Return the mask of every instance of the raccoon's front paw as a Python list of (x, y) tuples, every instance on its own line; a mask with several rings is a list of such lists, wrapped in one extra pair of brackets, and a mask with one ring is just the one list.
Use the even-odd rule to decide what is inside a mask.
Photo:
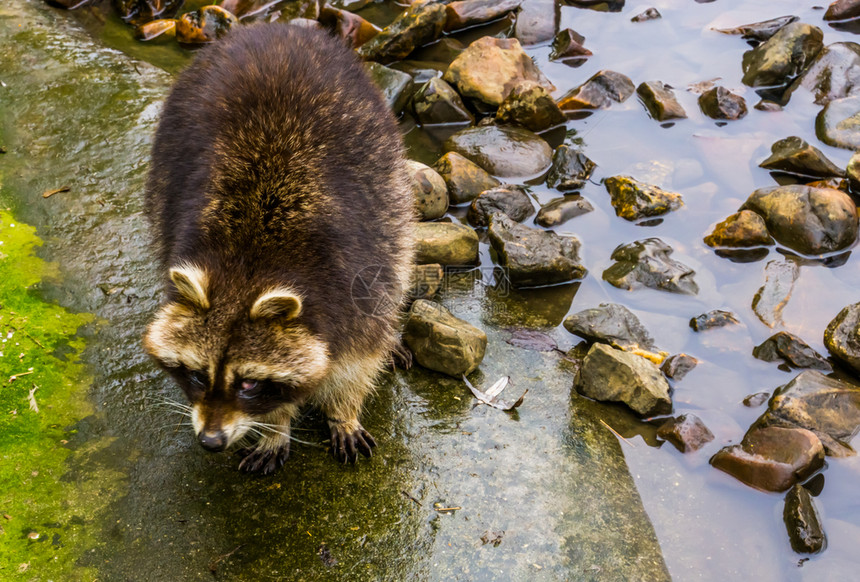
[(238, 453), (244, 457), (239, 464), (239, 469), (244, 472), (251, 473), (260, 473), (263, 475), (269, 475), (284, 465), (289, 455), (289, 440), (286, 444), (275, 448), (258, 445), (240, 450)]
[(365, 457), (372, 457), (372, 448), (376, 446), (375, 439), (356, 421), (348, 422), (330, 422), (332, 453), (337, 460), (343, 463), (349, 462), (356, 463), (358, 451)]
[(393, 349), (391, 355), (393, 367), (408, 370), (412, 368), (414, 358), (413, 353), (409, 347), (401, 340)]

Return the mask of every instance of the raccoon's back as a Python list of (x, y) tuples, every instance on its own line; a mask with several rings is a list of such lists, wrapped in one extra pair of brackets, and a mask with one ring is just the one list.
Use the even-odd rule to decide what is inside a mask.
[(411, 261), (411, 229), (414, 207), (407, 185), (399, 130), (379, 92), (366, 75), (352, 50), (326, 33), (292, 26), (267, 24), (237, 28), (222, 40), (204, 50), (178, 80), (166, 102), (155, 139), (146, 202), (165, 266), (191, 261), (259, 280), (283, 277), (308, 295), (327, 297), (320, 310), (331, 304), (348, 307), (350, 285), (357, 271), (372, 265), (391, 267), (399, 277)]

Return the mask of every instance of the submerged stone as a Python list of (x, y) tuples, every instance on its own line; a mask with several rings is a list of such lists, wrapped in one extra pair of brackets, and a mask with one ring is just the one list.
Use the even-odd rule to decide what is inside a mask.
[(657, 436), (673, 445), (682, 453), (695, 452), (714, 439), (714, 435), (698, 417), (692, 414), (686, 414), (666, 420), (657, 430)]
[(753, 311), (764, 324), (771, 328), (782, 322), (782, 312), (790, 298), (799, 273), (799, 268), (796, 262), (789, 260), (781, 259), (769, 261), (765, 267), (765, 281), (753, 297), (752, 304)]
[(455, 152), (448, 152), (439, 159), (434, 165), (434, 169), (440, 174), (447, 184), (451, 204), (460, 204), (471, 201), (480, 193), (498, 186), (500, 182), (470, 160)]
[(554, 0), (523, 0), (517, 16), (514, 31), (515, 37), (524, 45), (532, 45), (551, 40), (558, 30), (560, 17), (559, 4)]
[(523, 0), (459, 0), (447, 4), (446, 9), (447, 17), (445, 27), (446, 32), (454, 31), (497, 19), (518, 8)]
[(824, 465), (824, 450), (821, 442), (813, 432), (800, 428), (783, 428), (770, 426), (763, 428), (753, 428), (748, 431), (740, 444), (724, 447), (710, 459), (711, 465), (731, 475), (740, 481), (750, 486), (761, 490), (778, 492), (787, 490), (796, 483), (805, 480)]
[(478, 236), (473, 229), (461, 224), (442, 222), (428, 222), (417, 224), (415, 229), (416, 251), (416, 260), (417, 264), (470, 265), (476, 263), (478, 259)]
[(648, 238), (621, 245), (614, 250), (610, 257), (617, 262), (605, 270), (602, 278), (620, 289), (635, 290), (644, 287), (676, 293), (694, 295), (698, 293), (698, 287), (694, 280), (695, 271), (677, 261), (670, 259), (669, 256), (673, 251), (669, 245), (657, 238)]
[(491, 214), (488, 232), (491, 245), (497, 254), (500, 263), (514, 287), (529, 287), (561, 283), (585, 277), (587, 271), (581, 263), (579, 255), (580, 242), (574, 237), (566, 236), (562, 237), (552, 232), (527, 227), (516, 222), (501, 213)]
[(797, 483), (790, 489), (785, 498), (783, 517), (792, 548), (796, 553), (818, 553), (826, 547), (826, 537), (812, 496), (809, 491)]
[(747, 396), (743, 399), (743, 404), (748, 407), (753, 408), (760, 406), (768, 401), (771, 395), (767, 392), (756, 392), (758, 393), (751, 394)]
[(659, 121), (663, 121), (686, 118), (687, 114), (676, 98), (671, 88), (659, 81), (642, 82), (637, 88), (637, 92), (643, 104), (652, 118)]
[(375, 61), (385, 64), (406, 58), (414, 49), (438, 39), (441, 35), (446, 21), (446, 12), (444, 4), (433, 2), (416, 2), (374, 37), (359, 47), (358, 53), (363, 59)]
[(752, 353), (755, 358), (769, 362), (782, 361), (794, 368), (807, 368), (830, 371), (831, 367), (823, 357), (800, 338), (786, 331), (780, 331), (767, 339), (762, 343), (754, 348)]
[(816, 136), (823, 142), (834, 147), (855, 150), (860, 149), (860, 95), (854, 95), (831, 101), (817, 114), (815, 126)]
[(409, 160), (407, 164), (411, 180), (412, 191), (421, 220), (432, 220), (442, 217), (448, 209), (448, 195), (446, 183), (436, 171), (420, 162)]
[(452, 135), (445, 143), (443, 147), (445, 151), (453, 151), (469, 159), (492, 174), (501, 177), (528, 176), (545, 171), (551, 161), (552, 150), (546, 141), (527, 129), (507, 126), (484, 126), (467, 128)]
[(817, 255), (845, 249), (855, 242), (858, 230), (857, 206), (845, 192), (828, 188), (818, 188), (801, 185), (788, 185), (760, 189), (753, 192), (741, 208), (751, 210), (763, 217), (770, 233), (777, 241), (797, 252), (808, 255)]
[(483, 331), (452, 315), (450, 311), (440, 304), (422, 299), (413, 302), (404, 326), (403, 339), (413, 353), (417, 362), (423, 367), (450, 375), (456, 378), (473, 371), (480, 365), (485, 353), (487, 342), (487, 336)]
[(620, 402), (626, 405), (638, 415), (644, 417), (671, 413), (672, 403), (669, 393), (670, 387), (657, 366), (649, 360), (634, 354), (615, 349), (602, 343), (594, 343), (583, 361), (574, 383), (575, 390), (585, 396), (600, 401)]
[(414, 82), (411, 75), (385, 66), (371, 61), (366, 63), (366, 68), (372, 80), (381, 90), (386, 102), (396, 116), (402, 112), (412, 93), (414, 86)]
[(435, 77), (429, 80), (416, 91), (412, 98), (412, 108), (418, 121), (423, 125), (446, 124), (470, 124), (474, 121), (474, 117), (466, 108), (457, 92), (447, 83), (441, 79)]
[(614, 102), (622, 103), (633, 94), (635, 87), (632, 81), (624, 75), (610, 70), (602, 70), (595, 74), (584, 83), (565, 94), (558, 102), (559, 107), (563, 110), (596, 109), (608, 108)]
[(768, 232), (766, 224), (763, 218), (751, 210), (743, 210), (728, 217), (723, 221), (717, 224), (709, 235), (703, 239), (708, 246), (715, 247), (745, 248), (774, 245), (774, 241)]
[(658, 187), (640, 182), (629, 176), (615, 176), (604, 179), (604, 185), (611, 197), (611, 203), (617, 215), (629, 221), (633, 221), (648, 217), (659, 216), (680, 208), (683, 204), (680, 194), (666, 191)]
[(767, 411), (757, 422), (757, 426), (772, 426), (807, 429), (816, 434), (823, 444), (828, 455), (839, 457), (852, 456), (856, 454), (849, 444), (860, 428), (860, 386), (829, 377), (816, 370), (805, 370), (787, 384), (776, 390)]
[(775, 142), (771, 147), (772, 155), (758, 165), (763, 168), (804, 176), (827, 178), (832, 177), (843, 177), (845, 172), (828, 159), (820, 150), (809, 144), (801, 138), (796, 136), (792, 136)]
[(713, 310), (690, 319), (689, 325), (694, 331), (698, 332), (740, 323), (736, 316), (731, 312), (723, 310)]
[(200, 44), (212, 42), (226, 35), (232, 27), (238, 23), (238, 19), (231, 13), (216, 5), (210, 5), (193, 12), (189, 12), (182, 15), (176, 23), (176, 38), (180, 43), (189, 44)]
[(679, 353), (671, 356), (665, 360), (661, 366), (661, 370), (668, 378), (680, 381), (684, 377), (697, 366), (698, 360), (694, 357), (683, 353)]
[(838, 42), (827, 46), (819, 54), (811, 65), (790, 89), (793, 93), (799, 86), (813, 93), (816, 104), (824, 105), (834, 100), (857, 94), (860, 90), (860, 44), (852, 42)]
[(662, 18), (662, 16), (656, 8), (651, 7), (631, 18), (631, 22), (643, 22)]
[(469, 223), (478, 227), (485, 227), (489, 225), (490, 217), (493, 213), (500, 212), (516, 222), (521, 222), (535, 213), (531, 198), (523, 187), (514, 185), (504, 185), (483, 192), (471, 202), (467, 216)]
[(534, 222), (541, 226), (551, 228), (564, 223), (571, 219), (589, 212), (593, 211), (593, 207), (588, 200), (577, 194), (573, 194), (551, 200), (540, 208)]
[(824, 342), (827, 349), (832, 355), (852, 368), (856, 373), (860, 374), (860, 303), (844, 307), (827, 326), (824, 333)]
[(549, 57), (551, 61), (590, 56), (594, 54), (588, 49), (584, 47), (585, 37), (573, 30), (569, 28), (561, 31), (553, 37), (552, 46), (552, 50)]
[(787, 25), (800, 19), (796, 16), (784, 16), (776, 18), (727, 29), (717, 29), (717, 31), (726, 34), (739, 35), (748, 40), (765, 41), (772, 37), (774, 34)]
[(542, 131), (565, 122), (566, 117), (544, 87), (533, 81), (523, 81), (514, 87), (499, 107), (495, 118), (501, 122), (517, 124), (535, 132)]
[(596, 164), (592, 161), (579, 150), (566, 144), (562, 144), (554, 150), (552, 160), (552, 165), (547, 175), (547, 186), (563, 191), (577, 190), (583, 187), (594, 171)]
[(611, 303), (605, 303), (597, 307), (584, 310), (566, 317), (563, 324), (568, 331), (590, 342), (604, 343), (617, 349), (635, 354), (646, 358), (656, 363), (661, 363), (667, 354), (658, 349), (648, 331), (631, 311), (622, 305)]
[(744, 54), (742, 67), (744, 72), (743, 83), (752, 87), (769, 87), (786, 85), (801, 73), (813, 60), (823, 48), (823, 34), (820, 28), (799, 22), (792, 22), (782, 27), (769, 39), (754, 49)]
[(722, 86), (717, 86), (703, 93), (699, 96), (698, 101), (700, 108), (705, 115), (713, 119), (722, 120), (736, 120), (744, 117), (748, 112), (745, 100), (741, 96), (735, 95)]

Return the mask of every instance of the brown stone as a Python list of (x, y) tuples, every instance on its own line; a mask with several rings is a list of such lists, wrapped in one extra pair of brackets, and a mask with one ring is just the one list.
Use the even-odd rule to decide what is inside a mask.
[(682, 453), (693, 452), (699, 449), (714, 439), (714, 435), (697, 416), (690, 414), (685, 414), (674, 418), (670, 418), (658, 428), (657, 433), (658, 437), (671, 443)]
[(710, 247), (722, 247), (743, 248), (774, 245), (773, 239), (768, 232), (764, 219), (756, 213), (749, 210), (743, 210), (738, 213), (731, 215), (715, 226), (711, 233), (704, 238), (704, 242)]
[(563, 110), (594, 109), (607, 108), (614, 102), (622, 103), (633, 94), (635, 87), (632, 81), (626, 76), (616, 72), (607, 70), (602, 70), (595, 74), (584, 83), (565, 94), (558, 102), (559, 107)]
[(523, 0), (458, 0), (446, 5), (447, 20), (445, 26), (445, 31), (449, 32), (458, 30), (494, 20), (519, 7)]
[(460, 204), (471, 201), (482, 192), (498, 186), (500, 182), (476, 164), (456, 152), (447, 152), (435, 163), (434, 168), (442, 177), (447, 185), (451, 204)]

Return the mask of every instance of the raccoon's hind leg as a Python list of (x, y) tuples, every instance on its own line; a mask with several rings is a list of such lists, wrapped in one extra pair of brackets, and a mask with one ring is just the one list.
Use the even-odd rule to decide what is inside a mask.
[(243, 456), (238, 468), (244, 472), (253, 473), (257, 472), (267, 475), (272, 473), (281, 467), (286, 461), (289, 455), (290, 447), (290, 428), (291, 422), (297, 411), (297, 407), (291, 404), (287, 404), (266, 415), (257, 428), (264, 434), (255, 445), (241, 450), (239, 454)]
[(374, 380), (386, 361), (388, 355), (386, 351), (368, 356), (352, 358), (338, 362), (332, 369), (314, 399), (326, 416), (331, 433), (331, 450), (336, 459), (341, 462), (355, 462), (359, 453), (366, 457), (370, 457), (376, 444), (375, 440), (360, 423), (358, 418), (364, 399), (373, 389)]

